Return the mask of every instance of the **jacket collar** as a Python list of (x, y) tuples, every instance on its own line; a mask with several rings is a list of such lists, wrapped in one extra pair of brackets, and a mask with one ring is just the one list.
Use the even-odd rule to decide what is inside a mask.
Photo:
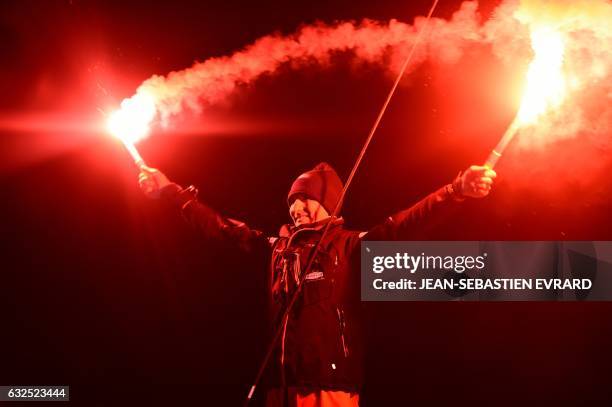
[(334, 217), (333, 219), (329, 217), (320, 221), (308, 224), (302, 225), (298, 227), (288, 224), (281, 226), (279, 233), (279, 237), (289, 237), (293, 234), (299, 231), (304, 230), (311, 230), (316, 231), (321, 230), (325, 227), (328, 222), (332, 222), (331, 227), (333, 227), (344, 224), (344, 219), (341, 217)]

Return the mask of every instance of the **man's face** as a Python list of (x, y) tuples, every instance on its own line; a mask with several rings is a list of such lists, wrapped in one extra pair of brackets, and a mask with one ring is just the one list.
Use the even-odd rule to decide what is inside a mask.
[(312, 199), (306, 198), (304, 195), (297, 194), (289, 209), (289, 213), (294, 222), (295, 226), (305, 225), (319, 221), (329, 217), (329, 215), (325, 208), (317, 201)]

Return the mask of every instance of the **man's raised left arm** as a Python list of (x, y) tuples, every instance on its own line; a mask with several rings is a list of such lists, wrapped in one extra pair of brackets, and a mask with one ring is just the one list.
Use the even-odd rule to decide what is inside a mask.
[(456, 208), (459, 202), (469, 198), (483, 198), (489, 194), (496, 175), (495, 171), (487, 167), (473, 165), (459, 174), (452, 183), (446, 185), (432, 193), (414, 205), (387, 218), (383, 223), (376, 226), (367, 232), (363, 233), (360, 237), (370, 240), (406, 240), (421, 236), (427, 236), (427, 232), (446, 219), (446, 216)]

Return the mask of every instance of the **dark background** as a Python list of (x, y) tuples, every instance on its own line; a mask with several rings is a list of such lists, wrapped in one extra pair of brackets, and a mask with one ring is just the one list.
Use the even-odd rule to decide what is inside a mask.
[[(135, 170), (122, 146), (99, 130), (100, 113), (127, 97), (149, 76), (186, 68), (196, 60), (228, 54), (271, 32), (292, 33), (302, 24), (364, 18), (409, 20), (428, 11), (429, 1), (237, 2), (174, 1), (170, 2), (70, 1), (4, 1), (0, 7), (0, 86), (0, 163), (2, 234), (0, 281), (0, 385), (70, 384), (72, 400), (88, 405), (141, 404), (198, 405), (237, 405), (246, 393), (265, 347), (263, 275), (256, 266), (262, 259), (238, 256), (228, 248), (201, 241), (182, 221), (176, 210), (144, 198), (137, 187)], [(368, 329), (369, 351), (363, 405), (494, 404), (538, 403), (603, 404), (609, 397), (612, 321), (609, 303), (452, 303), (373, 303)], [(138, 146), (146, 160), (178, 183), (198, 185), (204, 202), (272, 235), (288, 218), (285, 196), (293, 177), (320, 161), (329, 161), (345, 179), (390, 86), (391, 78), (381, 67), (367, 65), (356, 69), (347, 55), (335, 55), (329, 68), (285, 69), (235, 93), (226, 104), (180, 118), (175, 129), (159, 130)], [(366, 229), (445, 183), (470, 164), (481, 163), (513, 117), (517, 107), (507, 100), (524, 71), (500, 63), (486, 48), (471, 50), (453, 67), (426, 63), (413, 72), (396, 94), (349, 193), (343, 213), (350, 228)], [(590, 151), (579, 138), (521, 155), (511, 153), (500, 162), (497, 186), (487, 199), (465, 202), (454, 219), (434, 232), (431, 239), (564, 240), (610, 240), (609, 157), (593, 155), (600, 164), (586, 176), (571, 158)], [(436, 14), (447, 19), (458, 6), (458, 1), (442, 1)], [(482, 1), (480, 9), (484, 20), (498, 2)]]

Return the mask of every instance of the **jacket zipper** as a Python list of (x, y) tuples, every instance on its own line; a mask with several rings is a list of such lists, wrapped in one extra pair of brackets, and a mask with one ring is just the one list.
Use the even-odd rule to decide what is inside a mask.
[(283, 368), (283, 375), (284, 373), (284, 366), (285, 348), (285, 344), (286, 334), (288, 319), (288, 315), (284, 318), (284, 323), (281, 346), (281, 365)]
[[(280, 359), (282, 372), (283, 378), (285, 374), (285, 368), (284, 364), (285, 360), (285, 354), (286, 334), (288, 322), (289, 314), (287, 314), (284, 320), (283, 332), (281, 340), (281, 352)], [(296, 235), (305, 230), (312, 230), (310, 229), (302, 229), (297, 231), (290, 236), (284, 249), (285, 251), (288, 250), (292, 242)], [(287, 260), (285, 257), (283, 268), (283, 276), (285, 280), (286, 291), (288, 295), (288, 291), (287, 270)], [(299, 276), (300, 271), (299, 268), (299, 263), (297, 264), (298, 270), (295, 270), (295, 263), (294, 264), (294, 276)], [(294, 262), (300, 262), (299, 256), (294, 260)], [(299, 281), (297, 279), (296, 283)]]
[[(288, 313), (284, 321), (283, 333), (281, 340), (281, 353), (280, 358), (282, 373), (284, 377), (285, 371), (284, 363), (285, 359), (285, 352), (286, 334), (289, 315)], [(337, 306), (338, 317), (341, 322), (342, 329), (341, 338), (345, 357), (348, 357), (348, 348), (345, 342), (343, 328), (345, 323), (344, 322), (343, 312), (341, 312)], [(290, 236), (284, 250), (289, 249), (295, 236), (304, 231), (309, 230), (318, 230), (313, 228), (306, 228), (295, 231), (292, 236)], [(296, 283), (299, 283), (301, 271), (299, 268), (299, 263), (300, 259), (298, 254), (294, 260), (298, 265), (298, 270), (294, 269), (294, 275), (296, 278)], [(283, 276), (285, 279), (287, 276), (287, 266), (286, 259), (284, 259)], [(338, 259), (336, 255), (335, 265), (338, 265)], [(285, 281), (286, 286), (288, 291), (288, 283)]]
[(345, 319), (344, 312), (338, 305), (336, 308), (340, 329), (340, 331), (341, 341), (345, 358), (349, 357), (349, 351), (348, 347), (346, 343), (345, 336), (344, 332), (345, 332), (346, 323)]

